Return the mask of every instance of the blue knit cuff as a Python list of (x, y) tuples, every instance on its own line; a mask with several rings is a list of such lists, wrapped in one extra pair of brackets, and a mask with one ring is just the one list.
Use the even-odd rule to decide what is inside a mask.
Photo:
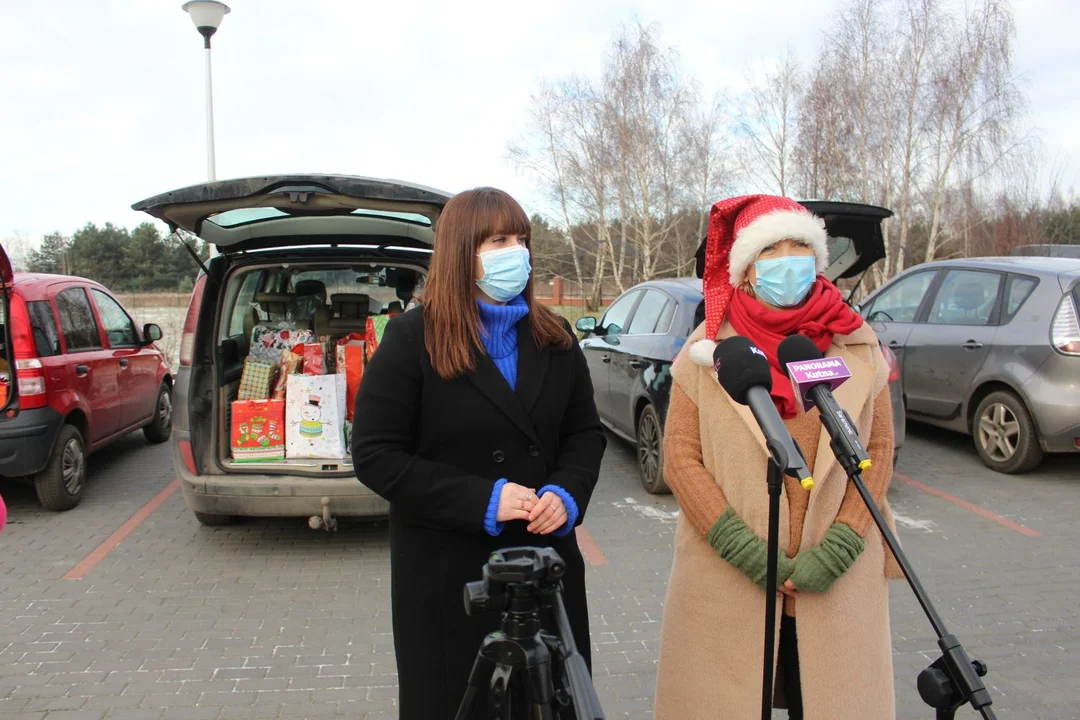
[(550, 491), (556, 493), (563, 502), (567, 512), (567, 519), (563, 526), (551, 534), (561, 537), (570, 534), (573, 530), (579, 515), (579, 508), (575, 500), (566, 490), (559, 486), (555, 485), (547, 485), (538, 490), (538, 497), (542, 497), (546, 492)]
[(484, 528), (487, 533), (492, 536), (498, 536), (503, 530), (505, 523), (496, 521), (502, 488), (507, 482), (506, 478), (496, 481), (486, 510), (484, 522)]

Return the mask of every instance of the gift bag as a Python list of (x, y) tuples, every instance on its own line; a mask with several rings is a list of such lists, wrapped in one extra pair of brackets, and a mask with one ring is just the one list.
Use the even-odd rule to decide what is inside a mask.
[(274, 380), (278, 369), (276, 364), (255, 358), (248, 357), (245, 362), (238, 393), (238, 400), (265, 400), (270, 398)]
[(311, 375), (290, 375), (287, 381), (286, 404), (286, 455), (290, 458), (341, 458), (345, 457), (344, 436), (346, 385), (346, 376), (341, 374), (315, 376)]
[(384, 315), (377, 315), (368, 317), (366, 324), (366, 359), (370, 359), (374, 353), (382, 339), (386, 326), (391, 317)]
[(312, 331), (305, 329), (298, 329), (287, 323), (281, 323), (275, 326), (260, 324), (253, 327), (249, 354), (258, 359), (273, 362), (280, 361), (283, 350), (290, 350), (296, 346), (310, 342), (314, 342), (315, 337)]
[(346, 416), (349, 421), (353, 420), (355, 399), (362, 377), (365, 360), (365, 345), (364, 336), (357, 333), (353, 333), (339, 340), (336, 349), (336, 359), (337, 373), (346, 375)]
[(231, 436), (231, 445), (233, 460), (238, 463), (280, 461), (285, 459), (285, 402), (280, 400), (241, 400), (232, 403)]

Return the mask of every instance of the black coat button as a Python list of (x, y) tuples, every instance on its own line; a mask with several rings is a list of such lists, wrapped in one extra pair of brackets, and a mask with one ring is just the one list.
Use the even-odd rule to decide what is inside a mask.
[(499, 463), (504, 462), (505, 458), (505, 454), (500, 450), (496, 450), (493, 454), (493, 458), (494, 462)]
[(540, 451), (538, 447), (534, 445), (530, 445), (528, 449), (528, 453), (530, 457), (539, 457)]

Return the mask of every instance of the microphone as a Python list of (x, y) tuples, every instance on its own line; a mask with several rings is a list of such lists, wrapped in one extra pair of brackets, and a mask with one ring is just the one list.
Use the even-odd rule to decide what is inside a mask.
[(832, 391), (852, 376), (843, 359), (838, 357), (825, 358), (822, 353), (809, 338), (797, 334), (786, 337), (778, 346), (778, 356), (781, 364), (786, 367), (791, 378), (797, 399), (804, 408), (807, 401), (818, 408), (821, 421), (832, 440), (831, 446), (835, 455), (849, 475), (872, 467), (871, 459), (863, 446), (850, 416), (837, 402)]
[(764, 436), (773, 459), (778, 461), (777, 454), (786, 459), (786, 467), (781, 468), (784, 473), (798, 480), (804, 489), (809, 490), (813, 487), (813, 478), (801, 451), (784, 424), (769, 393), (772, 387), (772, 376), (770, 366), (765, 353), (744, 337), (736, 336), (724, 340), (718, 344), (713, 353), (714, 367), (719, 383), (737, 403), (749, 406)]

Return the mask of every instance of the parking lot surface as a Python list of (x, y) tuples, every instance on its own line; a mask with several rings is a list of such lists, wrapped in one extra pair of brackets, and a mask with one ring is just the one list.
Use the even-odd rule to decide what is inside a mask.
[[(342, 521), (338, 533), (313, 532), (302, 519), (248, 521), (230, 528), (200, 527), (174, 488), (170, 447), (148, 447), (140, 434), (129, 437), (93, 459), (82, 505), (69, 513), (40, 511), (31, 489), (0, 485), (9, 506), (9, 526), (0, 536), (0, 720), (63, 720), (395, 717), (396, 679), (390, 626), (388, 540), (385, 522)], [(1078, 458), (1053, 458), (1040, 471), (1021, 477), (995, 475), (981, 466), (968, 439), (912, 426), (889, 496), (905, 550), (949, 628), (991, 671), (986, 679), (1000, 718), (1080, 719), (1080, 524), (1076, 520), (1080, 479)], [(613, 439), (580, 538), (588, 559), (595, 682), (608, 718), (650, 718), (661, 615), (678, 507), (672, 496), (652, 497), (641, 490), (631, 449)], [(892, 584), (892, 624), (899, 717), (933, 718), (916, 693), (916, 675), (938, 656), (934, 634), (905, 583)], [(966, 708), (957, 717), (978, 717)]]

